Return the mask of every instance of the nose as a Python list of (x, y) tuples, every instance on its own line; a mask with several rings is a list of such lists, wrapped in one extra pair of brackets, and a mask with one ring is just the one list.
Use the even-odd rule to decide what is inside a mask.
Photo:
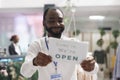
[(55, 25), (56, 27), (61, 25), (60, 24), (60, 23), (56, 21)]

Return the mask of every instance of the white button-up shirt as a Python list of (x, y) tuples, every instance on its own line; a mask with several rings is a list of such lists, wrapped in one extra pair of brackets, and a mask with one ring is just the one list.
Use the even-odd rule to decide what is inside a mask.
[[(52, 62), (46, 66), (44, 67), (38, 66), (34, 66), (33, 63), (33, 58), (35, 58), (37, 56), (38, 52), (43, 52), (47, 54), (48, 52), (45, 42), (45, 37), (42, 38), (32, 43), (28, 49), (28, 52), (25, 58), (25, 62), (22, 65), (21, 70), (21, 74), (26, 77), (29, 78), (36, 72), (37, 69), (38, 71), (38, 80), (50, 80), (50, 75), (52, 75), (55, 71), (54, 64)], [(99, 65), (95, 64), (95, 67), (93, 71), (89, 72), (84, 71), (81, 67), (80, 64), (73, 65), (72, 63), (60, 62), (59, 61), (57, 68), (58, 68), (58, 72), (59, 74), (59, 71), (62, 76), (62, 80), (97, 80), (97, 78), (98, 66)], [(61, 39), (68, 39), (64, 37), (64, 38)]]

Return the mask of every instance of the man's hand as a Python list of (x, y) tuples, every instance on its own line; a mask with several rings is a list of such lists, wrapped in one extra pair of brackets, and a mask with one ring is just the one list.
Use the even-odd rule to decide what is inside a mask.
[(89, 72), (93, 70), (95, 65), (95, 61), (93, 57), (87, 57), (86, 59), (81, 62), (81, 66), (84, 70)]
[(37, 56), (33, 59), (33, 65), (38, 66), (45, 66), (51, 62), (52, 62), (52, 57), (41, 52), (39, 52)]

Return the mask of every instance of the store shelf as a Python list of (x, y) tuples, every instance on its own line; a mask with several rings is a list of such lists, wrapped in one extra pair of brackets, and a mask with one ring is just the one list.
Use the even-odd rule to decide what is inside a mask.
[(22, 61), (23, 61), (25, 56), (11, 55), (13, 56), (0, 56), (0, 62), (8, 62), (15, 61), (13, 62), (19, 61), (17, 62)]

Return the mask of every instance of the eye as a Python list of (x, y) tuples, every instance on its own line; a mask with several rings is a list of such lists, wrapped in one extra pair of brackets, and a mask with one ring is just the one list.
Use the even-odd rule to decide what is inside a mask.
[(55, 23), (55, 21), (53, 20), (49, 20), (48, 23)]
[(64, 21), (62, 20), (57, 21), (60, 23), (61, 23)]
[(60, 17), (58, 20), (59, 23), (62, 23), (63, 21), (62, 17), (61, 19)]

